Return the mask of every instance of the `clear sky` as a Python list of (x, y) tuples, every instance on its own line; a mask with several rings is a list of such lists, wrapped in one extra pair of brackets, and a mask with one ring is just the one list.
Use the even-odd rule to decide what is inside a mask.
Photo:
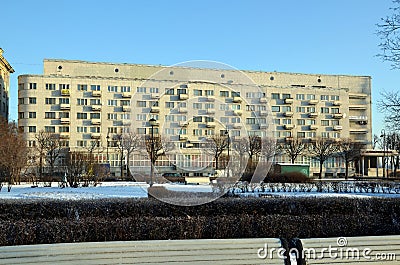
[(383, 117), (375, 107), (381, 90), (396, 90), (400, 88), (400, 70), (391, 70), (389, 63), (385, 63), (375, 56), (380, 52), (378, 47), (379, 39), (375, 34), (376, 26), (380, 19), (390, 13), (389, 8), (393, 5), (391, 0), (284, 0), (280, 1), (264, 0), (233, 0), (229, 1), (215, 0), (200, 0), (196, 1), (184, 0), (131, 1), (127, 0), (102, 1), (86, 0), (66, 0), (50, 1), (15, 0), (1, 2), (0, 9), (2, 24), (0, 35), (0, 45), (4, 50), (4, 55), (16, 71), (11, 78), (10, 119), (17, 119), (17, 76), (23, 74), (42, 74), (43, 68), (42, 62), (44, 58), (70, 59), (124, 63), (155, 64), (169, 65), (191, 60), (211, 60), (226, 63), (238, 69), (323, 74), (372, 75), (373, 99), (373, 123), (374, 133), (379, 133), (383, 125)]

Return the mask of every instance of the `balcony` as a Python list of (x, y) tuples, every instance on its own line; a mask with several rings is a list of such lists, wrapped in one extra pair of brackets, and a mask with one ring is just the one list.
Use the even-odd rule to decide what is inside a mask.
[(268, 128), (268, 124), (259, 124), (259, 129), (267, 129)]
[(234, 99), (232, 101), (235, 103), (241, 103), (242, 101), (241, 97), (236, 96), (232, 98)]
[(365, 110), (367, 109), (367, 105), (349, 105), (349, 109), (352, 110)]
[(179, 94), (179, 99), (182, 100), (187, 100), (188, 98), (188, 94)]
[(336, 124), (333, 128), (333, 130), (338, 131), (342, 130), (343, 128), (343, 126), (337, 125)]
[(311, 99), (313, 100), (308, 100), (308, 104), (310, 105), (314, 105), (318, 104), (319, 101), (315, 99)]
[(352, 121), (368, 121), (368, 116), (360, 115), (362, 116), (349, 116), (349, 120)]
[(62, 139), (66, 139), (70, 138), (69, 132), (61, 132), (60, 135), (61, 140)]
[(284, 127), (286, 130), (290, 130), (294, 128), (296, 126), (293, 124), (285, 124)]
[(313, 118), (314, 118), (318, 117), (318, 113), (308, 113), (308, 117)]
[(152, 99), (159, 99), (160, 97), (158, 93), (152, 93), (151, 96)]
[(207, 99), (206, 97), (207, 101), (212, 102), (216, 101), (215, 100), (215, 96), (210, 96), (212, 95), (208, 96), (207, 95)]
[(131, 111), (131, 107), (129, 106), (123, 105), (125, 106), (122, 106), (123, 113), (124, 112), (130, 112)]
[(189, 110), (185, 107), (179, 107), (178, 111), (180, 112), (178, 113), (187, 113), (188, 111)]
[(334, 101), (331, 103), (335, 106), (339, 106), (342, 105), (342, 102), (337, 100), (335, 101)]
[(293, 104), (294, 101), (293, 98), (285, 98), (284, 101), (285, 104)]
[(332, 118), (339, 119), (343, 118), (343, 113), (336, 113), (332, 115), (334, 117)]
[(70, 110), (70, 104), (68, 103), (69, 104), (63, 103), (61, 104), (60, 105), (60, 109), (63, 110)]
[(188, 126), (188, 122), (186, 121), (180, 121), (179, 124), (180, 127), (184, 127)]
[(100, 139), (101, 137), (101, 133), (91, 133), (91, 138), (94, 139)]
[(233, 123), (233, 127), (234, 129), (238, 129), (242, 128), (242, 124), (240, 123)]
[(92, 111), (101, 111), (101, 105), (92, 105), (91, 108)]
[(260, 116), (268, 116), (268, 112), (266, 111), (260, 111)]
[(215, 128), (216, 124), (215, 122), (207, 122), (206, 125), (206, 127), (211, 128)]
[(101, 97), (101, 91), (95, 90), (93, 91), (92, 92), (92, 96), (95, 97)]
[(123, 92), (122, 95), (123, 98), (131, 98), (132, 96), (133, 95), (129, 92)]
[(101, 119), (92, 119), (91, 122), (92, 125), (100, 125), (101, 123)]
[(124, 126), (130, 126), (131, 125), (131, 121), (129, 120), (122, 120), (123, 127)]
[(318, 126), (316, 125), (309, 125), (309, 130), (317, 130), (318, 128)]
[(260, 98), (260, 103), (267, 103), (267, 98), (263, 97)]
[(292, 137), (285, 137), (285, 141), (288, 142), (290, 142), (294, 140), (294, 138)]
[(150, 110), (151, 113), (159, 113), (160, 111), (160, 107), (156, 106), (152, 106)]
[(60, 123), (63, 124), (69, 124), (70, 122), (70, 118), (60, 118)]
[(234, 114), (238, 116), (241, 116), (242, 114), (242, 110), (234, 110)]
[(186, 144), (186, 148), (192, 148), (193, 146), (193, 144), (189, 142), (187, 143)]
[(61, 91), (61, 95), (64, 96), (70, 96), (70, 90), (68, 89), (62, 89)]
[(180, 141), (184, 140), (188, 140), (188, 135), (184, 134), (180, 134), (182, 135), (179, 135), (179, 140), (182, 140)]
[(215, 109), (207, 109), (206, 112), (208, 114), (215, 114)]
[(363, 93), (349, 93), (349, 98), (352, 99), (363, 99), (367, 98), (368, 95)]
[(350, 134), (366, 134), (368, 133), (368, 129), (358, 128), (350, 128)]
[(295, 114), (293, 112), (289, 111), (285, 112), (284, 111), (284, 116), (287, 117), (291, 117)]

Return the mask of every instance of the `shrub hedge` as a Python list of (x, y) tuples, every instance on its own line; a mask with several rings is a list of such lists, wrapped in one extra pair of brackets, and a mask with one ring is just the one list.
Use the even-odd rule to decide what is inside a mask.
[(379, 235), (400, 234), (400, 206), (399, 199), (391, 198), (330, 198), (316, 197), (294, 198), (222, 198), (204, 205), (187, 207), (171, 205), (152, 199), (118, 199), (73, 201), (39, 200), (26, 201), (14, 200), (5, 200), (0, 203), (0, 245), (40, 244), (47, 243), (126, 240), (160, 240), (173, 239), (273, 237), (293, 238)]

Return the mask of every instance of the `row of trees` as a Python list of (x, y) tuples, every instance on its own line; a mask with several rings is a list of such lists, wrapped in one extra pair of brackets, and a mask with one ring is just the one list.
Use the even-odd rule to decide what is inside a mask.
[[(258, 136), (252, 136), (231, 140), (226, 136), (217, 135), (208, 138), (205, 150), (214, 156), (215, 168), (219, 169), (218, 161), (224, 152), (231, 148), (232, 156), (236, 153), (240, 159), (238, 161), (240, 164), (244, 157), (248, 162), (245, 166), (247, 172), (253, 172), (257, 166), (258, 161), (261, 159), (268, 160), (277, 155), (285, 154), (289, 157), (291, 163), (295, 163), (297, 158), (302, 155), (306, 155), (319, 162), (319, 177), (322, 178), (323, 165), (330, 157), (338, 157), (342, 158), (346, 166), (345, 177), (347, 178), (349, 174), (349, 167), (350, 163), (360, 158), (361, 152), (363, 145), (350, 139), (343, 139), (317, 138), (312, 141), (308, 142), (300, 138), (287, 138), (283, 143), (278, 143), (274, 140), (269, 138), (262, 138)], [(239, 168), (243, 168), (243, 165), (239, 165)]]

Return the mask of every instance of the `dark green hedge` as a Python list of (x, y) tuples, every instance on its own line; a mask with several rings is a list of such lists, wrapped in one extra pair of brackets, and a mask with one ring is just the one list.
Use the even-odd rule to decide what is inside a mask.
[(400, 234), (400, 200), (392, 198), (372, 198), (366, 199), (309, 197), (311, 198), (223, 198), (201, 206), (185, 207), (166, 204), (153, 199), (121, 199), (78, 201), (54, 201), (50, 200), (40, 201), (15, 201), (5, 200), (0, 203), (0, 245), (38, 244), (45, 243), (126, 240), (182, 239), (197, 238), (228, 238), (273, 237), (293, 238), (379, 235)]

